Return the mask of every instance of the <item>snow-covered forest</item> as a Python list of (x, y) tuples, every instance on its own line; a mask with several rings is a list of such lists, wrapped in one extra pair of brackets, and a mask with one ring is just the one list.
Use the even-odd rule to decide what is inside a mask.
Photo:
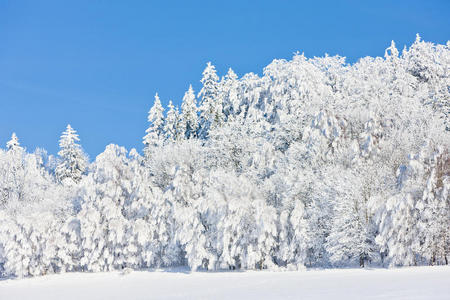
[(15, 133), (0, 152), (0, 272), (3, 277), (21, 277), (73, 271), (90, 272), (156, 267), (189, 266), (191, 270), (248, 269), (299, 269), (307, 267), (403, 266), (448, 264), (450, 257), (450, 43), (439, 45), (423, 41), (418, 37), (409, 48), (398, 50), (393, 42), (386, 50), (384, 57), (365, 57), (352, 64), (346, 63), (344, 56), (329, 56), (308, 58), (298, 53), (290, 60), (275, 60), (265, 68), (262, 77), (249, 72), (240, 78), (231, 70), (221, 78), (209, 62), (202, 75), (200, 92), (188, 87), (179, 108), (171, 103), (164, 109), (157, 94), (148, 115), (149, 127), (145, 132), (143, 154), (112, 144), (90, 162), (83, 150), (77, 132), (69, 124), (59, 140), (60, 151), (54, 157), (41, 148), (31, 153), (21, 147)]

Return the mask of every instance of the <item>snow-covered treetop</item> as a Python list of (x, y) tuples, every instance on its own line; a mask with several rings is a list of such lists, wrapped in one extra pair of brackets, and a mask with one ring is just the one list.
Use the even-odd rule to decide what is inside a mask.
[(200, 104), (200, 111), (205, 114), (210, 115), (214, 113), (214, 103), (217, 97), (218, 93), (218, 85), (217, 85), (219, 78), (216, 72), (214, 65), (211, 64), (211, 62), (208, 62), (206, 67), (203, 72), (203, 76), (200, 82), (204, 85), (197, 96), (201, 99)]
[(58, 153), (59, 159), (59, 163), (55, 169), (55, 173), (59, 181), (65, 183), (78, 183), (81, 179), (86, 169), (88, 162), (87, 156), (86, 155), (78, 143), (80, 140), (78, 135), (76, 131), (68, 124), (65, 131), (62, 133), (59, 144), (60, 150)]
[(221, 97), (220, 89), (219, 84), (219, 78), (217, 74), (214, 66), (208, 61), (207, 66), (203, 72), (203, 76), (201, 80), (203, 86), (201, 90), (198, 95), (200, 98), (200, 108), (199, 108), (201, 120), (200, 129), (200, 137), (202, 138), (206, 137), (210, 128), (216, 127), (222, 124), (224, 120), (223, 107), (223, 97)]
[(150, 147), (159, 145), (163, 142), (164, 138), (164, 109), (162, 105), (159, 97), (156, 92), (154, 103), (148, 114), (148, 121), (150, 124), (143, 139), (143, 143), (145, 146), (144, 151), (148, 157), (149, 153)]
[(203, 95), (207, 95), (215, 85), (215, 84), (219, 79), (214, 64), (213, 66), (211, 62), (208, 62), (207, 65), (202, 74), (203, 76), (201, 80), (201, 84), (202, 83), (204, 88), (200, 91), (199, 96), (199, 97)]
[(192, 85), (189, 85), (189, 89), (185, 93), (183, 99), (181, 107), (182, 113), (180, 127), (180, 131), (182, 136), (186, 138), (190, 138), (196, 136), (198, 127), (198, 116), (197, 114), (198, 110), (196, 102), (196, 99)]
[(62, 148), (62, 149), (75, 144), (76, 142), (80, 141), (79, 137), (75, 130), (72, 128), (70, 124), (68, 124), (65, 131), (62, 134), (59, 143), (60, 148)]
[(7, 142), (6, 146), (8, 151), (14, 151), (18, 149), (21, 149), (20, 144), (16, 135), (16, 133), (12, 133), (11, 139)]
[(156, 93), (154, 99), (154, 103), (148, 114), (148, 122), (149, 122), (156, 128), (160, 128), (163, 124), (164, 120), (163, 115), (164, 108), (162, 107), (160, 99), (158, 93)]
[(392, 39), (390, 47), (388, 47), (385, 51), (385, 58), (388, 59), (390, 57), (398, 58), (399, 52), (396, 47), (395, 43)]
[(166, 141), (167, 140), (173, 141), (178, 139), (178, 127), (179, 117), (178, 108), (177, 108), (173, 105), (172, 100), (169, 100), (167, 116), (166, 117), (164, 129)]
[(228, 70), (226, 75), (225, 78), (231, 80), (237, 80), (238, 78), (237, 74), (235, 73), (231, 67)]

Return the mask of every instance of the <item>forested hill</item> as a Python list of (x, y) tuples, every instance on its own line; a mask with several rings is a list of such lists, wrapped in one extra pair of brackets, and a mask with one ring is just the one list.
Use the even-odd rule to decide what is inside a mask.
[(187, 265), (193, 269), (264, 269), (318, 267), (431, 265), (447, 264), (450, 257), (450, 53), (449, 44), (439, 45), (422, 41), (418, 35), (416, 42), (399, 52), (393, 41), (383, 57), (366, 57), (353, 64), (346, 63), (344, 57), (332, 56), (308, 58), (298, 53), (290, 60), (275, 60), (265, 68), (262, 77), (249, 72), (240, 79), (231, 69), (220, 79), (212, 63), (208, 63), (203, 73), (201, 91), (187, 89), (180, 107), (163, 107), (157, 94), (148, 115), (149, 126), (145, 133), (143, 154), (111, 144), (91, 164), (83, 151), (76, 131), (69, 125), (60, 140), (60, 151), (56, 158), (39, 149), (30, 154), (22, 148), (15, 133), (0, 154), (0, 271), (3, 276), (25, 276), (70, 271), (101, 271)]

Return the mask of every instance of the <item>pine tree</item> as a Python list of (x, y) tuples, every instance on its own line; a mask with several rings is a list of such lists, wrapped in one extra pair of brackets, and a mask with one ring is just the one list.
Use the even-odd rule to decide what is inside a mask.
[(240, 109), (240, 99), (238, 96), (238, 77), (230, 67), (225, 77), (221, 80), (220, 89), (220, 94), (221, 100), (223, 104), (223, 111), (227, 120), (232, 115), (238, 114)]
[(26, 159), (25, 161), (26, 154), (24, 150), (20, 145), (17, 137), (15, 133), (13, 133), (10, 141), (7, 142), (7, 151), (3, 153), (5, 154), (0, 162), (0, 204), (12, 203), (17, 204), (24, 201), (24, 191), (26, 183), (25, 178), (28, 174), (26, 167)]
[(191, 84), (183, 97), (182, 107), (181, 105), (182, 112), (182, 116), (181, 114), (179, 129), (181, 137), (187, 139), (197, 137), (198, 123), (197, 109), (195, 95)]
[(224, 118), (223, 111), (223, 106), (221, 100), (219, 96), (219, 85), (218, 83), (219, 79), (216, 73), (215, 67), (208, 61), (207, 66), (203, 72), (203, 76), (201, 80), (203, 86), (201, 90), (198, 95), (198, 97), (201, 97), (200, 105), (201, 123), (201, 136), (206, 137), (208, 132), (210, 128), (213, 128), (223, 123)]
[(6, 146), (8, 151), (16, 151), (20, 149), (22, 149), (22, 147), (20, 147), (20, 142), (19, 144), (18, 138), (15, 133), (12, 133), (11, 139), (7, 142)]
[(158, 146), (162, 144), (164, 137), (164, 117), (163, 113), (164, 109), (161, 104), (160, 99), (156, 92), (154, 103), (148, 114), (148, 121), (150, 124), (149, 128), (146, 130), (146, 134), (143, 139), (144, 147), (144, 153), (147, 158), (150, 154), (150, 148)]
[(164, 127), (165, 136), (166, 140), (170, 141), (174, 141), (178, 140), (179, 134), (178, 124), (179, 122), (179, 117), (178, 108), (175, 108), (171, 101), (169, 101), (169, 106), (168, 104), (169, 111), (167, 112), (166, 121)]
[(71, 183), (78, 183), (81, 179), (85, 171), (88, 164), (88, 160), (86, 155), (79, 144), (76, 143), (80, 141), (77, 133), (69, 124), (64, 132), (62, 133), (59, 144), (60, 150), (58, 153), (59, 157), (59, 162), (55, 170), (55, 173), (59, 181), (70, 184)]

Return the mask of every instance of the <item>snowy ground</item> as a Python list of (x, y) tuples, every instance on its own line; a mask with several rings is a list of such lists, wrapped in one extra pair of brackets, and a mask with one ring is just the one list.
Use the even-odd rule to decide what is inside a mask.
[(271, 272), (263, 271), (241, 272), (191, 273), (182, 269), (173, 271), (135, 272), (124, 275), (117, 273), (105, 273), (89, 274), (73, 273), (18, 280), (0, 280), (0, 299), (75, 299), (79, 300), (94, 299), (409, 299), (450, 299), (450, 267), (418, 267), (416, 268), (390, 269), (372, 269), (314, 270), (295, 272)]

